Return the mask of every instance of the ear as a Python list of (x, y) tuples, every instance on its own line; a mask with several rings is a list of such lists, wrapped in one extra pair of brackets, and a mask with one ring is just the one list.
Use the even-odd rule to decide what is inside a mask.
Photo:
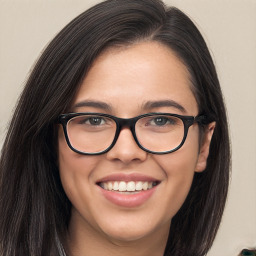
[(207, 160), (209, 153), (210, 145), (212, 137), (216, 124), (216, 122), (213, 122), (209, 124), (208, 125), (205, 129), (201, 143), (200, 147), (199, 152), (198, 158), (195, 170), (195, 172), (203, 172), (206, 168), (207, 164)]

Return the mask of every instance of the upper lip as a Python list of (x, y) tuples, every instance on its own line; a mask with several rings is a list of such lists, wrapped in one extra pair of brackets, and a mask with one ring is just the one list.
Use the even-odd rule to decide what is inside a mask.
[(106, 182), (111, 181), (123, 181), (127, 182), (132, 181), (145, 181), (150, 182), (159, 181), (159, 180), (153, 177), (146, 175), (135, 173), (128, 174), (122, 173), (116, 173), (118, 174), (113, 174), (105, 176), (97, 180), (96, 183)]

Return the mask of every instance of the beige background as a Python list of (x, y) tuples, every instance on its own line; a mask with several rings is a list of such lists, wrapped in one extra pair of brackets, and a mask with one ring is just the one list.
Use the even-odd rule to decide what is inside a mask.
[[(166, 3), (179, 7), (193, 19), (203, 34), (210, 48), (217, 67), (227, 106), (230, 124), (233, 156), (233, 171), (228, 201), (221, 227), (209, 256), (236, 256), (244, 247), (256, 247), (256, 112), (256, 0), (165, 0)], [(93, 0), (0, 0), (0, 117), (0, 148), (1, 148), (6, 130), (7, 124), (31, 67), (46, 44), (64, 25), (81, 12), (99, 1)]]

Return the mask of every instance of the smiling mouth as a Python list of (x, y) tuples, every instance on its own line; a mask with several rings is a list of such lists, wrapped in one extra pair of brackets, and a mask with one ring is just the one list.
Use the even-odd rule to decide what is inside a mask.
[(100, 182), (96, 184), (105, 190), (109, 191), (125, 193), (126, 192), (130, 193), (132, 192), (134, 193), (149, 190), (158, 185), (161, 182), (155, 181), (127, 181), (129, 182), (121, 181), (110, 181), (106, 182)]

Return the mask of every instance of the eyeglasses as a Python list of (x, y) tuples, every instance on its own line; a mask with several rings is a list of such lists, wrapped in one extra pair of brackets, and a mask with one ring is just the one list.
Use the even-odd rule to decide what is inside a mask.
[(74, 151), (80, 154), (89, 155), (98, 155), (108, 152), (115, 144), (119, 136), (120, 132), (124, 127), (129, 128), (138, 146), (145, 151), (154, 154), (164, 154), (173, 152), (179, 149), (184, 143), (186, 139), (189, 127), (195, 123), (205, 124), (206, 120), (206, 115), (199, 115), (195, 117), (191, 116), (185, 116), (168, 113), (151, 113), (145, 114), (132, 118), (125, 119), (102, 113), (70, 113), (68, 114), (63, 114), (59, 116), (59, 122), (63, 127), (66, 140), (69, 147)]

